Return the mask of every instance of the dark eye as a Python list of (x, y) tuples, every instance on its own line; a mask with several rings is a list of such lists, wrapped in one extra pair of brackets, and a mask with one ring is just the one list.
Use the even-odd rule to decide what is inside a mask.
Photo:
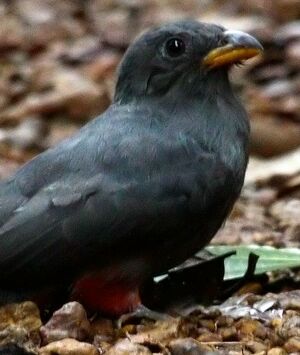
[(185, 53), (185, 44), (182, 39), (177, 38), (173, 38), (169, 40), (168, 40), (166, 44), (166, 50), (167, 54), (171, 57), (178, 57)]

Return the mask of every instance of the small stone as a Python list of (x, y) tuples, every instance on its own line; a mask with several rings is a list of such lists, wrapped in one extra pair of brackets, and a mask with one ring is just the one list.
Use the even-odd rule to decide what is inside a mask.
[(250, 341), (246, 343), (246, 348), (252, 352), (255, 353), (266, 352), (267, 348), (267, 345), (261, 342), (255, 341)]
[(17, 343), (20, 345), (26, 345), (27, 347), (32, 348), (40, 342), (39, 333), (38, 334), (39, 329), (42, 324), (38, 307), (32, 302), (25, 302), (18, 304), (9, 304), (4, 306), (0, 308), (0, 346), (9, 343)]
[(123, 340), (119, 341), (104, 354), (107, 355), (127, 355), (131, 354), (142, 355), (151, 355), (152, 353), (148, 348), (142, 345), (135, 343), (131, 342), (128, 338)]
[(105, 353), (111, 348), (112, 344), (108, 342), (102, 340), (100, 336), (96, 335), (94, 338), (93, 343), (94, 346), (99, 350), (100, 354), (104, 354)]
[(212, 332), (215, 330), (215, 322), (213, 320), (209, 319), (200, 319), (199, 321), (199, 325), (202, 327), (207, 329)]
[(76, 72), (73, 70), (57, 70), (51, 72), (51, 80), (49, 79), (49, 86), (51, 86), (51, 90), (44, 92), (32, 93), (14, 105), (1, 112), (0, 116), (0, 120), (4, 121), (8, 120), (19, 121), (26, 116), (32, 115), (56, 113), (63, 111), (67, 114), (70, 119), (86, 119), (102, 112), (107, 108), (110, 102), (106, 88), (102, 85), (98, 84), (94, 82), (82, 73)]
[(87, 64), (86, 65), (84, 69), (89, 78), (90, 78), (95, 82), (100, 82), (108, 78), (113, 76), (117, 66), (118, 65), (120, 61), (120, 56), (116, 53), (112, 52), (108, 52), (96, 58), (91, 62)]
[(97, 319), (91, 323), (91, 333), (93, 337), (93, 345), (94, 345), (99, 349), (101, 353), (105, 353), (111, 346), (111, 344), (113, 341), (115, 337), (115, 332), (112, 321), (108, 319), (100, 318), (101, 319)]
[(277, 80), (274, 80), (264, 86), (263, 94), (266, 99), (270, 99), (275, 100), (288, 95), (292, 93), (294, 88), (291, 82), (285, 79), (281, 79)]
[(284, 349), (289, 353), (293, 352), (300, 353), (300, 337), (291, 337), (284, 345)]
[(99, 353), (96, 347), (88, 343), (82, 342), (80, 342), (74, 339), (67, 339), (69, 338), (53, 342), (39, 349), (39, 355), (95, 355), (99, 355)]
[(229, 327), (222, 327), (218, 329), (218, 332), (221, 336), (223, 340), (223, 341), (234, 340), (236, 339), (237, 331), (235, 327), (233, 326)]
[(94, 320), (91, 324), (91, 334), (100, 337), (104, 340), (110, 340), (115, 336), (113, 324), (112, 320), (103, 318), (102, 318)]
[(238, 334), (238, 339), (242, 340), (247, 339), (254, 338), (252, 337), (256, 336), (260, 338), (263, 339), (267, 336), (267, 331), (263, 325), (258, 321), (253, 319), (241, 319), (236, 325), (237, 330)]
[(41, 120), (36, 117), (29, 117), (29, 118), (22, 120), (20, 124), (16, 127), (7, 129), (0, 129), (0, 141), (16, 147), (20, 149), (27, 149), (41, 144), (44, 136), (45, 129), (45, 125)]
[(271, 320), (270, 324), (273, 328), (278, 329), (280, 329), (282, 326), (283, 322), (282, 318), (275, 318)]
[(207, 332), (202, 334), (196, 339), (200, 342), (209, 342), (222, 341), (222, 338), (220, 334), (210, 333), (212, 332)]
[[(279, 200), (273, 204), (269, 211), (273, 217), (277, 219), (280, 223), (280, 226), (288, 226), (293, 225), (298, 223), (300, 216), (300, 200), (295, 198), (290, 199), (285, 199)], [(298, 294), (294, 297), (291, 293), (289, 298), (284, 299), (284, 297), (279, 299), (281, 305), (284, 309), (288, 308), (299, 309), (300, 307), (300, 298)]]
[(296, 68), (300, 68), (300, 42), (299, 40), (296, 42), (291, 44), (287, 47), (286, 52), (287, 58), (289, 62), (289, 64)]
[(278, 331), (279, 335), (284, 339), (288, 339), (293, 337), (297, 337), (300, 338), (300, 317), (295, 315), (285, 319), (281, 327)]
[(287, 354), (285, 350), (283, 348), (277, 347), (273, 347), (275, 348), (271, 348), (267, 353), (267, 355), (285, 355)]
[(299, 39), (300, 35), (300, 21), (292, 21), (294, 22), (290, 22), (280, 27), (276, 32), (275, 36), (275, 40), (276, 40), (283, 43), (288, 42)]
[(40, 329), (40, 333), (43, 341), (43, 344), (47, 344), (52, 342), (66, 338), (73, 338), (78, 340), (82, 340), (86, 339), (89, 335), (91, 331), (91, 326), (85, 311), (83, 307), (80, 303), (76, 302), (69, 302), (61, 308), (55, 312), (50, 320)]
[(30, 351), (30, 350), (16, 344), (12, 343), (1, 346), (0, 347), (0, 354), (3, 355), (34, 355), (37, 353)]
[(233, 325), (234, 321), (234, 319), (233, 318), (229, 316), (221, 315), (222, 316), (218, 317), (216, 324), (218, 327), (222, 327), (226, 326), (227, 327)]
[(1, 321), (0, 326), (0, 331), (4, 330), (10, 326), (15, 326), (24, 328), (30, 332), (38, 330), (41, 325), (40, 315), (38, 307), (32, 302), (28, 301), (29, 302), (25, 302), (17, 304), (9, 304), (4, 306), (0, 308), (0, 317)]
[(168, 347), (172, 355), (202, 355), (210, 350), (209, 348), (201, 344), (197, 341), (195, 339), (189, 338), (181, 338), (183, 339), (178, 339), (174, 340), (169, 343)]

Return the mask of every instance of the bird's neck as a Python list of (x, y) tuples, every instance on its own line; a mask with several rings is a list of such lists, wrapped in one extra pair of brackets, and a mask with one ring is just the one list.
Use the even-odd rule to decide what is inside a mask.
[(192, 98), (186, 102), (185, 107), (181, 107), (189, 115), (179, 115), (173, 119), (179, 121), (181, 116), (184, 119), (192, 118), (193, 123), (191, 125), (192, 129), (188, 129), (188, 134), (193, 135), (206, 150), (215, 154), (228, 166), (242, 174), (246, 168), (248, 160), (249, 128), (249, 121), (245, 110), (232, 91), (231, 87), (227, 86), (222, 90), (218, 90), (207, 91), (199, 98)]
[(226, 72), (222, 72), (201, 80), (201, 82), (192, 82), (190, 86), (180, 85), (175, 86), (174, 91), (169, 91), (166, 95), (149, 98), (149, 102), (156, 112), (160, 112), (163, 122), (172, 130), (192, 136), (210, 151), (214, 151), (222, 155), (223, 160), (235, 160), (236, 150), (248, 153), (249, 127), (248, 117), (238, 98), (234, 94)]
[(126, 103), (136, 108), (142, 108), (143, 112), (149, 112), (140, 120), (148, 120), (159, 121), (163, 129), (167, 127), (169, 134), (185, 136), (197, 142), (203, 148), (218, 155), (223, 162), (237, 170), (241, 167), (243, 171), (247, 165), (249, 132), (249, 125), (247, 115), (244, 109), (234, 94), (228, 79), (227, 72), (214, 72), (210, 76), (198, 78), (194, 75), (192, 80), (190, 81), (185, 77), (181, 84), (174, 85), (169, 91), (160, 95), (138, 96), (127, 97)]

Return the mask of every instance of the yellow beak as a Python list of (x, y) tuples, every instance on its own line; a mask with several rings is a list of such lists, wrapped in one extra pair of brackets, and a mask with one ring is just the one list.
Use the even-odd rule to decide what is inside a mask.
[(225, 45), (212, 49), (204, 58), (202, 62), (205, 66), (209, 68), (213, 68), (235, 64), (253, 57), (263, 52), (263, 47), (256, 38), (244, 32), (238, 31), (224, 31), (224, 41)]

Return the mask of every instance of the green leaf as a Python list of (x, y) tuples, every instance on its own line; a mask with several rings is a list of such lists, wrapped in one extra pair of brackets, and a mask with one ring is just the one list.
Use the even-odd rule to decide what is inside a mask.
[(235, 246), (215, 245), (217, 246), (210, 246), (206, 248), (211, 254), (218, 256), (233, 250), (236, 251), (236, 254), (225, 259), (225, 271), (224, 280), (229, 280), (243, 277), (247, 269), (248, 263), (248, 257), (251, 252), (259, 256), (255, 272), (255, 276), (267, 272), (291, 268), (300, 267), (300, 250), (295, 248), (285, 248), (279, 249), (268, 246), (249, 245)]

